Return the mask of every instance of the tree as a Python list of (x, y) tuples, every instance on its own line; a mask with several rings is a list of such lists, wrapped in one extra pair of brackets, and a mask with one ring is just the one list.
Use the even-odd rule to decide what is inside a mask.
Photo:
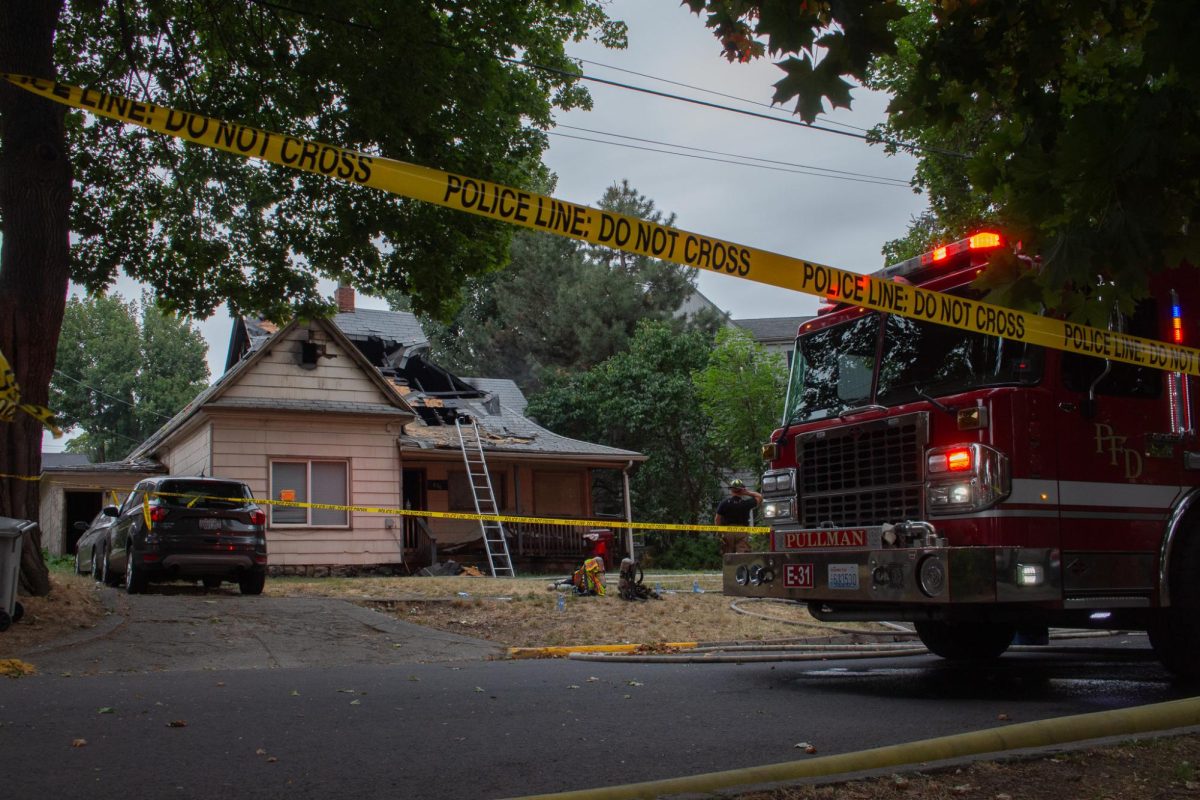
[(727, 469), (760, 473), (762, 468), (761, 447), (779, 422), (787, 379), (787, 368), (782, 355), (769, 352), (744, 329), (726, 327), (717, 332), (715, 345), (708, 357), (707, 364), (692, 376), (701, 407), (707, 416), (710, 440)]
[[(434, 345), (435, 356), (448, 367), (466, 373), (513, 378), (524, 390), (536, 393), (547, 370), (588, 370), (626, 348), (640, 320), (670, 320), (695, 286), (695, 269), (660, 260), (582, 244), (540, 232), (520, 231), (513, 239), (510, 264), (502, 271), (473, 278), (463, 286), (464, 303), (449, 325), (429, 319), (421, 320)], [(663, 215), (650, 200), (623, 181), (608, 188), (598, 204), (602, 209), (672, 225), (675, 215)], [(694, 322), (701, 327), (716, 327), (707, 316)]]
[[(1013, 239), (1043, 258), (1041, 271), (1022, 271), (1013, 257), (995, 259), (980, 281), (992, 301), (1034, 310), (1043, 305), (1086, 323), (1104, 325), (1112, 311), (1111, 301), (1082, 289), (1102, 283), (1116, 287), (1115, 302), (1126, 313), (1146, 293), (1147, 273), (1200, 260), (1200, 105), (1200, 60), (1195, 57), (1200, 21), (1188, 0), (986, 0), (899, 4), (860, 0), (795, 4), (765, 0), (685, 0), (695, 12), (708, 11), (708, 22), (734, 59), (793, 53), (779, 63), (787, 75), (776, 86), (776, 102), (796, 102), (797, 114), (812, 122), (827, 101), (835, 107), (849, 104), (849, 78), (866, 82), (875, 57), (896, 54), (897, 33), (920, 33), (920, 47), (894, 62), (905, 70), (889, 108), (891, 129), (913, 140), (971, 144), (962, 169), (971, 190)], [(908, 29), (888, 27), (907, 11), (925, 17)]]
[[(530, 398), (529, 413), (542, 424), (560, 434), (621, 448), (640, 451), (648, 456), (630, 481), (631, 504), (638, 519), (668, 522), (711, 522), (712, 502), (718, 491), (719, 458), (708, 435), (708, 423), (690, 375), (706, 366), (712, 339), (702, 331), (679, 332), (667, 322), (646, 320), (638, 325), (627, 349), (584, 373), (557, 373), (551, 376), (542, 392)], [(665, 547), (681, 537), (695, 534), (662, 535)]]
[[(0, 4), (0, 70), (72, 83), (310, 139), (522, 186), (539, 177), (552, 109), (587, 106), (587, 92), (575, 84), (563, 42), (593, 35), (609, 46), (623, 45), (625, 25), (608, 20), (600, 0), (346, 0), (335, 5), (309, 0), (192, 3), (183, 0), (13, 0)], [(84, 116), (0, 80), (0, 349), (11, 361), (26, 402), (46, 404), (69, 279), (97, 292), (110, 283), (119, 268), (151, 286), (162, 307), (202, 318), (225, 302), (233, 315), (260, 312), (277, 321), (299, 314), (326, 313), (331, 305), (317, 292), (318, 277), (348, 277), (364, 292), (406, 292), (418, 310), (439, 314), (453, 304), (461, 280), (505, 261), (511, 231), (501, 224), (195, 146), (144, 130)], [(19, 414), (13, 425), (0, 424), (0, 472), (29, 477), (40, 473), (40, 431), (33, 419)], [(0, 516), (37, 517), (37, 487), (34, 481), (0, 478)], [(28, 540), (21, 584), (35, 594), (49, 590), (38, 542)], [(552, 69), (535, 70), (514, 63), (517, 56)]]
[(68, 443), (67, 450), (87, 453), (94, 462), (119, 460), (187, 404), (207, 385), (209, 374), (206, 360), (207, 346), (199, 331), (186, 321), (158, 309), (147, 295), (143, 295), (140, 312), (137, 303), (127, 303), (118, 295), (70, 299), (66, 308), (51, 392), (51, 402), (67, 429), (77, 427), (84, 431)]

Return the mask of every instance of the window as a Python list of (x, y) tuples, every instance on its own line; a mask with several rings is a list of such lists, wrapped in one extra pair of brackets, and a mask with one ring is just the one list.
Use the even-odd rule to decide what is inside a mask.
[[(475, 513), (475, 506), (471, 483), (465, 471), (453, 472), (447, 474), (448, 506), (451, 512), (460, 512)], [(491, 481), (498, 510), (502, 511), (508, 509), (505, 474), (494, 471), (491, 475)]]
[(583, 503), (583, 477), (581, 473), (556, 472), (538, 472), (533, 474), (534, 513), (541, 516), (557, 516), (580, 517), (586, 512)]
[[(1163, 373), (1158, 369), (1115, 361), (1107, 363), (1102, 358), (1067, 352), (1062, 355), (1062, 375), (1064, 386), (1071, 391), (1087, 393), (1094, 384), (1096, 394), (1102, 396), (1156, 398), (1161, 395), (1163, 387)], [(1122, 329), (1131, 335), (1154, 340), (1159, 339), (1157, 306), (1153, 299), (1140, 301), (1131, 319), (1122, 319)]]
[[(347, 505), (349, 500), (348, 481), (348, 463), (343, 461), (312, 461), (272, 461), (271, 466), (271, 499), (320, 504)], [(271, 525), (286, 525), (320, 527), (349, 527), (349, 513), (343, 509), (328, 509), (271, 505)]]

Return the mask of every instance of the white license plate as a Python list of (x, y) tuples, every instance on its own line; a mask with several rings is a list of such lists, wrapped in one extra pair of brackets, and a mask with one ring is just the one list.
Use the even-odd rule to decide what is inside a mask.
[(201, 518), (199, 521), (199, 528), (202, 530), (218, 530), (221, 526), (221, 522), (219, 519), (211, 518)]

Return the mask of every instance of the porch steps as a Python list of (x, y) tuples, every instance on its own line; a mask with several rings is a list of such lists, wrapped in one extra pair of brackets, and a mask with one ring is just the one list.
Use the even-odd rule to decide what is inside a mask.
[[(472, 417), (467, 424), (462, 417), (457, 415), (455, 423), (477, 514), (484, 515), (499, 515), (499, 508), (495, 500), (494, 491), (483, 450), (478, 424)], [(495, 577), (516, 577), (507, 543), (506, 533), (501, 521), (479, 520), (491, 575)]]

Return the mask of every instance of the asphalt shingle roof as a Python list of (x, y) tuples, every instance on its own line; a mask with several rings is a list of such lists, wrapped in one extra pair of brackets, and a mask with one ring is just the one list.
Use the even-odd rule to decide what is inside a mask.
[(795, 317), (783, 317), (740, 319), (733, 320), (734, 324), (750, 332), (756, 341), (794, 340), (800, 325), (813, 318), (809, 316), (797, 316)]
[(523, 393), (514, 381), (509, 379), (471, 377), (463, 377), (463, 381), (481, 391), (496, 395), (502, 405), (519, 414), (524, 414), (527, 407), (528, 402)]
[(363, 309), (358, 309), (352, 312), (339, 313), (333, 317), (334, 324), (350, 339), (377, 337), (386, 341), (391, 341), (410, 346), (424, 344), (428, 342), (423, 330), (414, 315), (409, 312)]

